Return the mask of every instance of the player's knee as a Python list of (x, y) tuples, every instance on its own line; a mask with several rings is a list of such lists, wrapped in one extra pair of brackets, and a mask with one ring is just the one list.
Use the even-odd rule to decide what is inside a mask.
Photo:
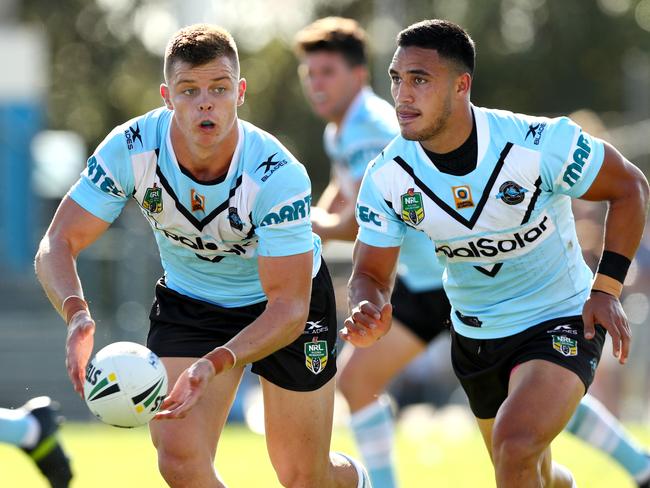
[(312, 486), (318, 486), (322, 483), (324, 474), (314, 463), (292, 463), (292, 464), (281, 466), (275, 466), (276, 475), (281, 485), (286, 488), (292, 488)]
[(505, 467), (512, 466), (517, 467), (528, 466), (533, 467), (538, 465), (543, 454), (547, 446), (545, 440), (538, 435), (531, 429), (519, 429), (504, 422), (502, 425), (495, 424), (492, 436), (492, 454), (495, 467)]
[(172, 487), (185, 487), (190, 486), (194, 479), (207, 468), (201, 466), (201, 457), (192, 453), (171, 447), (168, 449), (163, 445), (158, 447), (158, 465), (160, 473), (168, 484)]

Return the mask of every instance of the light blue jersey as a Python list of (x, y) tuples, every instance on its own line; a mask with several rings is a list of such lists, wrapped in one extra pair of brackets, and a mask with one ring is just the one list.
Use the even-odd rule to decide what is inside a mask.
[(314, 277), (320, 267), (320, 239), (312, 233), (309, 216), (311, 203), (311, 185), (305, 169), (274, 137), (249, 123), (238, 120), (239, 139), (229, 169), (225, 175), (212, 182), (199, 182), (178, 163), (169, 137), (173, 112), (161, 107), (124, 124), (112, 131), (89, 159), (86, 169), (70, 192), (70, 197), (86, 210), (101, 219), (112, 223), (131, 196), (135, 200), (152, 228), (158, 245), (167, 286), (184, 295), (227, 307), (238, 307), (266, 300), (259, 278), (256, 256), (289, 256), (314, 250)]
[[(332, 163), (332, 170), (344, 195), (351, 200), (356, 200), (356, 186), (363, 176), (369, 161), (373, 160), (387, 144), (400, 133), (393, 107), (375, 94), (369, 87), (365, 87), (357, 96), (349, 108), (339, 128), (332, 123), (326, 127), (324, 135), (324, 145), (326, 153)], [(412, 292), (419, 292), (442, 288), (443, 269), (435, 257), (434, 248), (429, 238), (422, 232), (409, 230), (401, 249), (397, 274)]]
[(583, 260), (571, 210), (571, 197), (580, 197), (588, 190), (603, 163), (604, 149), (602, 142), (591, 137), (567, 118), (547, 119), (473, 107), (477, 131), (478, 152), (477, 167), (467, 175), (456, 176), (441, 172), (432, 163), (419, 143), (398, 137), (368, 167), (359, 195), (357, 217), (360, 227), (359, 240), (370, 245), (382, 247), (400, 246), (408, 228), (423, 230), (434, 243), (436, 256), (445, 266), (444, 287), (452, 305), (452, 323), (457, 332), (470, 338), (487, 339), (513, 335), (534, 325), (557, 317), (579, 315), (590, 291), (592, 273)]

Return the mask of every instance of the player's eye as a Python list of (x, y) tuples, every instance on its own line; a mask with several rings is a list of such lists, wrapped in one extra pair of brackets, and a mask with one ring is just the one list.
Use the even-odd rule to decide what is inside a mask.
[(400, 80), (399, 76), (395, 75), (391, 75), (390, 78), (392, 83), (395, 84), (399, 84), (401, 80)]
[(189, 96), (194, 94), (196, 90), (193, 88), (189, 88), (182, 90), (182, 94), (187, 95)]
[(226, 90), (226, 88), (222, 86), (212, 89), (212, 90), (218, 94), (224, 93)]
[(416, 85), (420, 85), (425, 84), (427, 80), (423, 78), (419, 77), (415, 77), (417, 78), (414, 78), (414, 82)]

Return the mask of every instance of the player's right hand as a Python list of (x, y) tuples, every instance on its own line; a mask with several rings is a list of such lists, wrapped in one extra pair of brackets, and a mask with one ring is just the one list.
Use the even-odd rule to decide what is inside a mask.
[(357, 347), (368, 347), (372, 345), (389, 331), (392, 320), (392, 304), (386, 303), (380, 309), (377, 305), (365, 300), (352, 308), (350, 316), (344, 322), (344, 328), (339, 332), (340, 337)]
[(625, 364), (629, 354), (631, 342), (631, 333), (628, 321), (622, 306), (618, 298), (603, 292), (592, 291), (590, 297), (586, 302), (583, 309), (584, 336), (588, 339), (592, 339), (595, 334), (595, 324), (599, 324), (607, 330), (611, 337), (613, 354), (618, 359), (620, 364)]
[(87, 310), (81, 310), (73, 316), (68, 327), (66, 343), (66, 366), (68, 374), (71, 380), (75, 391), (83, 397), (83, 391), (86, 367), (93, 349), (95, 327), (95, 323)]

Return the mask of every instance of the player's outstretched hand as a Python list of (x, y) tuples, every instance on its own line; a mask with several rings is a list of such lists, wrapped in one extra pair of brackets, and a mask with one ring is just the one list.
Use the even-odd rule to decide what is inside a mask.
[(194, 363), (179, 376), (171, 392), (165, 399), (161, 405), (160, 410), (153, 419), (183, 419), (191, 409), (198, 401), (205, 391), (210, 381), (215, 375), (215, 369), (211, 362), (207, 359), (201, 358)]
[(386, 334), (390, 328), (392, 317), (392, 307), (390, 303), (386, 303), (381, 309), (376, 305), (366, 300), (364, 300), (351, 310), (351, 315), (344, 322), (344, 327), (340, 332), (340, 337), (357, 347), (369, 347)]
[(592, 339), (595, 334), (595, 324), (599, 324), (607, 330), (612, 339), (613, 351), (613, 355), (618, 358), (620, 364), (625, 364), (630, 351), (631, 333), (626, 315), (618, 298), (606, 293), (593, 291), (585, 304), (583, 311), (584, 332), (585, 338)]
[(94, 341), (95, 323), (87, 310), (79, 310), (71, 319), (67, 329), (66, 348), (66, 367), (75, 391), (83, 397), (83, 391), (86, 367), (93, 349)]

